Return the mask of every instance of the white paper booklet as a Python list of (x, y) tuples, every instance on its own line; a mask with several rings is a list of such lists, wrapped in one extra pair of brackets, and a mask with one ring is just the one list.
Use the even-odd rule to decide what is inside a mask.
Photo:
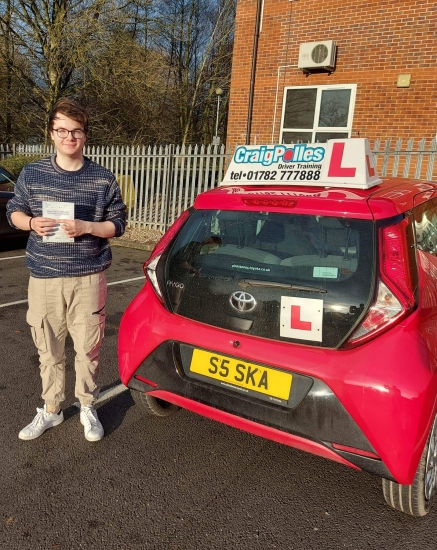
[[(42, 216), (45, 217), (55, 219), (63, 219), (74, 220), (74, 203), (66, 202), (62, 202), (42, 201)], [(61, 223), (60, 225), (55, 226), (51, 234), (43, 237), (43, 242), (74, 242), (74, 237), (68, 237), (63, 229)]]

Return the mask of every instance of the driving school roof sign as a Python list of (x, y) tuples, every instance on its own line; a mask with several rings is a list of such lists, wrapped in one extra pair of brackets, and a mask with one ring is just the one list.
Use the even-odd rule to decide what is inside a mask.
[(367, 189), (382, 182), (376, 171), (368, 140), (360, 138), (330, 140), (326, 143), (281, 145), (241, 146), (237, 148), (224, 178), (220, 185), (273, 185), (328, 186)]

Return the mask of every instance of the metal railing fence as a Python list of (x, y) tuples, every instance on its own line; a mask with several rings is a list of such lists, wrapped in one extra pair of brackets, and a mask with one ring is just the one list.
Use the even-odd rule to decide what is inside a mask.
[[(120, 186), (123, 198), (128, 208), (128, 227), (155, 229), (164, 232), (182, 212), (192, 204), (199, 193), (217, 186), (223, 178), (228, 160), (232, 157), (231, 151), (226, 151), (225, 145), (187, 146), (165, 145), (167, 146), (119, 147), (84, 146), (84, 154), (113, 172)], [(8, 150), (8, 154), (29, 156), (36, 155), (49, 155), (54, 153), (54, 146), (34, 145), (16, 145)]]
[(382, 177), (402, 177), (407, 178), (422, 179), (430, 181), (437, 180), (437, 167), (435, 163), (437, 151), (437, 138), (432, 139), (427, 149), (426, 138), (421, 138), (416, 149), (413, 137), (407, 140), (406, 147), (403, 147), (403, 140), (398, 138), (397, 140), (387, 139), (384, 144), (380, 139), (375, 140), (372, 150), (379, 175)]
[(128, 208), (128, 226), (133, 227), (166, 230), (180, 214), (192, 204), (199, 193), (217, 186), (223, 177), (227, 158), (231, 157), (231, 152), (227, 153), (224, 146), (182, 146), (168, 145), (152, 147), (116, 147), (107, 148), (93, 147), (85, 149), (84, 154), (109, 169), (115, 174), (121, 188), (123, 198)]
[(0, 161), (7, 157), (8, 156), (9, 156), (14, 153), (13, 152), (12, 148), (8, 145), (2, 144), (0, 142)]
[[(132, 147), (85, 147), (84, 154), (109, 169), (114, 173), (121, 188), (123, 198), (128, 208), (128, 227), (155, 229), (164, 232), (182, 212), (192, 204), (199, 193), (217, 186), (223, 178), (227, 164), (232, 156), (232, 151), (224, 146), (186, 146), (166, 145), (166, 146)], [(437, 140), (433, 139), (428, 145), (423, 137), (416, 146), (413, 137), (405, 143), (400, 139), (375, 140), (372, 150), (379, 175), (383, 177), (402, 177), (437, 181)], [(10, 155), (48, 155), (54, 152), (53, 146), (35, 145), (16, 145), (10, 148), (0, 144), (0, 160)]]

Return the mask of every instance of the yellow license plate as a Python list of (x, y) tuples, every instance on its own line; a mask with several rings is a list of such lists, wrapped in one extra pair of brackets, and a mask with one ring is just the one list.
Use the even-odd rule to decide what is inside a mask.
[(269, 397), (280, 399), (286, 401), (289, 399), (292, 382), (292, 374), (274, 369), (249, 363), (241, 360), (212, 353), (197, 349), (195, 349), (192, 358), (190, 366), (190, 371), (199, 375), (214, 379), (221, 382), (225, 385), (234, 386), (259, 393)]

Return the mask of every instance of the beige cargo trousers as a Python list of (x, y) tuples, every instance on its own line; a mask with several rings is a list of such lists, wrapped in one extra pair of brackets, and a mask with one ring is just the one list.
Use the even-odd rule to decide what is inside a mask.
[(43, 279), (30, 277), (29, 285), (27, 322), (30, 326), (33, 339), (38, 351), (40, 362), (40, 371), (42, 382), (42, 398), (47, 405), (57, 406), (65, 400), (65, 366), (66, 362), (65, 347), (66, 336), (69, 332), (74, 344), (76, 381), (75, 395), (83, 406), (92, 405), (98, 396), (100, 388), (97, 384), (100, 350), (104, 334), (107, 285), (104, 273), (99, 273), (78, 277), (66, 277)]

